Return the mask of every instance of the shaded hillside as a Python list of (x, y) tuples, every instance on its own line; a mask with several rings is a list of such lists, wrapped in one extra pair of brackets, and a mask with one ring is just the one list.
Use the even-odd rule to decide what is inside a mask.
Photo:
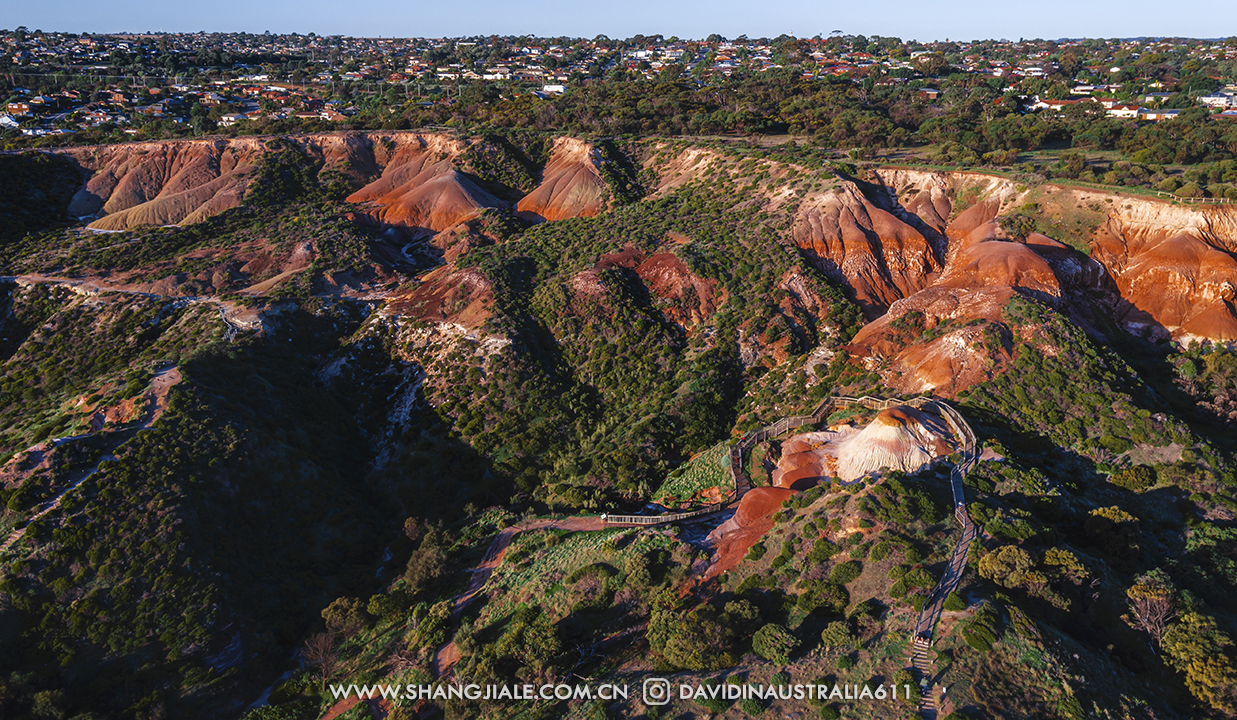
[(72, 164), (57, 156), (39, 153), (0, 154), (0, 217), (4, 218), (3, 227), (0, 231), (0, 243), (18, 239), (29, 233), (71, 221), (68, 206), (70, 197), (81, 180), (78, 170)]

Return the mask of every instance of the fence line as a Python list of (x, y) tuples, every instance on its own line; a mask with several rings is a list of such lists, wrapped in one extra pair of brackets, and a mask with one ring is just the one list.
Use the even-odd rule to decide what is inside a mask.
[(1196, 204), (1233, 204), (1237, 201), (1229, 198), (1207, 198), (1185, 197), (1175, 195), (1175, 194), (1162, 191), (1156, 191), (1157, 196), (1171, 198), (1173, 201)]
[[(608, 525), (653, 525), (671, 523), (719, 512), (731, 503), (739, 500), (752, 486), (749, 478), (743, 469), (744, 453), (765, 440), (782, 435), (792, 429), (821, 422), (837, 408), (859, 405), (874, 410), (882, 410), (901, 405), (920, 407), (929, 403), (938, 403), (945, 408), (953, 410), (942, 402), (920, 397), (911, 399), (839, 396), (831, 396), (822, 401), (809, 415), (783, 417), (774, 423), (746, 433), (731, 445), (729, 453), (732, 488), (722, 502), (683, 512), (654, 515), (604, 515), (601, 520)], [(960, 423), (965, 428), (965, 420)]]
[(726, 502), (721, 502), (686, 512), (644, 516), (634, 515), (619, 515), (603, 514), (602, 519), (606, 525), (637, 525), (641, 526), (671, 523), (719, 512), (726, 507)]

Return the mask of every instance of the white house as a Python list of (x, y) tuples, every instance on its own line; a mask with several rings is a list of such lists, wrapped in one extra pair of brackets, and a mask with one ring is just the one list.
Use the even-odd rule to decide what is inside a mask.
[(1209, 107), (1228, 108), (1233, 107), (1237, 107), (1237, 94), (1230, 93), (1222, 90), (1198, 97), (1200, 103)]

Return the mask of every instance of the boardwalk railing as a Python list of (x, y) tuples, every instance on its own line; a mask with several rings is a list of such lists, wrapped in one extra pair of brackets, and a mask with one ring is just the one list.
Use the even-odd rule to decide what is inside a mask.
[[(946, 419), (955, 435), (967, 446), (973, 445), (974, 437), (964, 420), (944, 402), (922, 397), (908, 399), (840, 396), (831, 396), (822, 401), (809, 415), (784, 417), (771, 424), (744, 434), (729, 448), (729, 459), (732, 488), (723, 502), (683, 512), (654, 515), (605, 515), (602, 519), (606, 525), (653, 525), (677, 522), (719, 512), (729, 504), (738, 501), (752, 486), (749, 478), (744, 470), (744, 454), (760, 442), (777, 437), (802, 426), (821, 423), (837, 409), (857, 405), (873, 410), (882, 410), (902, 405), (921, 407), (930, 404), (941, 406), (943, 414), (947, 412)], [(959, 480), (954, 494), (960, 497), (961, 485)]]
[[(924, 699), (919, 708), (925, 718), (936, 718), (936, 705), (930, 684), (932, 661), (927, 654), (947, 595), (957, 589), (963, 575), (970, 544), (977, 536), (978, 529), (968, 516), (963, 480), (966, 474), (978, 460), (979, 444), (973, 431), (963, 417), (951, 406), (940, 400), (922, 397), (908, 399), (864, 397), (834, 396), (823, 400), (810, 415), (785, 417), (770, 425), (745, 433), (730, 447), (730, 469), (734, 487), (728, 501), (737, 500), (752, 487), (744, 469), (744, 452), (767, 439), (780, 436), (792, 429), (805, 425), (823, 423), (835, 409), (856, 405), (875, 410), (882, 410), (901, 405), (930, 409), (942, 417), (959, 443), (961, 457), (951, 470), (950, 483), (954, 509), (953, 515), (962, 531), (952, 552), (944, 574), (934, 589), (927, 597), (917, 618), (912, 636), (911, 653), (912, 668), (920, 677)], [(686, 512), (649, 516), (611, 515), (603, 517), (603, 523), (617, 525), (652, 525), (675, 522), (717, 512), (728, 506), (729, 502), (723, 502)]]
[(743, 469), (744, 465), (743, 454), (759, 443), (771, 438), (778, 437), (795, 428), (810, 424), (820, 424), (836, 409), (854, 405), (860, 405), (869, 409), (880, 410), (901, 405), (909, 405), (918, 407), (928, 402), (928, 398), (914, 398), (910, 399), (838, 396), (831, 396), (820, 403), (810, 415), (785, 417), (772, 424), (744, 434), (730, 449), (730, 462), (733, 485), (732, 499), (737, 500), (752, 487), (750, 481)]
[(629, 525), (638, 526), (671, 523), (719, 512), (726, 507), (726, 503), (718, 503), (685, 512), (643, 516), (639, 515), (621, 515), (607, 514), (602, 516), (603, 522), (608, 525)]
[(1157, 196), (1169, 198), (1176, 202), (1190, 203), (1195, 204), (1233, 204), (1237, 201), (1227, 198), (1215, 198), (1187, 197), (1179, 196), (1173, 193), (1157, 191)]

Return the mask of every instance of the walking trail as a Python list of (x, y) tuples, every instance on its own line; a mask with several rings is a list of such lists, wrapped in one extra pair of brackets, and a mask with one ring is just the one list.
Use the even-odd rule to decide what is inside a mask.
[[(183, 379), (178, 367), (173, 366), (157, 371), (150, 389), (146, 395), (148, 406), (142, 422), (136, 429), (140, 431), (148, 429), (160, 418), (167, 408), (167, 397), (170, 389)], [(21, 540), (32, 523), (59, 508), (65, 497), (96, 472), (103, 461), (112, 458), (109, 454), (92, 467), (84, 471), (53, 499), (37, 507), (33, 515), (19, 527), (14, 529), (0, 545), (0, 553), (8, 550)], [(53, 440), (54, 445), (62, 444), (85, 436), (74, 436)], [(26, 452), (37, 451), (37, 445)]]
[[(529, 521), (503, 529), (491, 543), (481, 562), (469, 570), (470, 578), (468, 585), (455, 599), (451, 616), (453, 632), (458, 629), (459, 621), (465, 607), (478, 595), (500, 563), (514, 536), (521, 532), (542, 529), (558, 529), (572, 531), (597, 531), (606, 528), (600, 518), (585, 516), (556, 520), (546, 519)], [(459, 661), (459, 652), (453, 640), (438, 648), (433, 663), (434, 677), (442, 678)], [(360, 702), (360, 698), (352, 696), (336, 702), (319, 720), (333, 720)], [(385, 718), (389, 708), (376, 706), (377, 701), (368, 701), (377, 718)]]

